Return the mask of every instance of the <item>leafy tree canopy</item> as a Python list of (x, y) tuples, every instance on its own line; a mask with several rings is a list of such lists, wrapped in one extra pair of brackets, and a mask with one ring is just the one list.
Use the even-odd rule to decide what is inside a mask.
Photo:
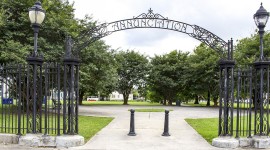
[(126, 50), (128, 51), (122, 51), (118, 52), (115, 56), (118, 66), (117, 65), (118, 81), (118, 90), (123, 94), (124, 98), (124, 104), (127, 104), (129, 94), (130, 94), (133, 87), (135, 86), (139, 87), (140, 85), (144, 83), (147, 77), (149, 68), (148, 61), (148, 60), (145, 56), (138, 53), (134, 51)]
[[(236, 61), (236, 65), (241, 68), (245, 68), (249, 66), (257, 60), (259, 60), (258, 59), (260, 55), (260, 44), (259, 35), (257, 34), (253, 34), (249, 37), (244, 38), (240, 40), (239, 40), (235, 48), (235, 52), (234, 57)], [(264, 53), (264, 57), (269, 60), (270, 54), (270, 33), (268, 32), (266, 32), (263, 38), (264, 40), (264, 44), (263, 42), (264, 47), (263, 51)]]
[(178, 92), (184, 88), (183, 85), (184, 76), (186, 69), (187, 63), (188, 53), (184, 53), (180, 51), (175, 50), (168, 54), (167, 54), (160, 56), (156, 56), (152, 59), (151, 64), (151, 70), (149, 80), (150, 86), (151, 84), (151, 89), (155, 91), (154, 93), (157, 93), (163, 97), (164, 101), (164, 105), (166, 104), (166, 100), (168, 100), (170, 105), (172, 102), (176, 97)]

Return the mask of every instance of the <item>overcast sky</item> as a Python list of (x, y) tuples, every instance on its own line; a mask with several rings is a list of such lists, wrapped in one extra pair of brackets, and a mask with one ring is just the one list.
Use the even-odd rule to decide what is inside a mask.
[[(72, 2), (74, 1), (75, 13), (75, 18), (82, 18), (86, 15), (92, 16), (94, 20), (98, 20), (99, 23), (110, 22), (124, 19), (128, 19), (141, 14), (142, 13), (147, 13), (150, 7), (154, 13), (158, 13), (165, 17), (168, 17), (168, 19), (175, 20), (193, 25), (193, 24), (202, 27), (215, 34), (227, 42), (231, 37), (236, 40), (247, 37), (254, 33), (257, 28), (253, 20), (253, 16), (259, 8), (261, 1), (266, 10), (270, 11), (270, 0), (260, 0), (262, 1), (254, 0), (68, 0)], [(173, 31), (157, 29), (133, 29), (127, 30), (113, 33), (113, 34), (103, 38), (104, 41), (114, 49), (120, 48), (124, 50), (127, 49), (131, 49), (149, 56), (164, 54), (176, 49), (179, 50), (192, 52), (194, 48), (200, 44), (200, 42), (183, 33)], [(265, 29), (266, 30), (270, 30), (269, 22)]]

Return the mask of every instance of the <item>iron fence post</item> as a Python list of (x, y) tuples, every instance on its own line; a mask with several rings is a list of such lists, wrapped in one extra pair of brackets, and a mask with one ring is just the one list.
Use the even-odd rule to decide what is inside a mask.
[(240, 96), (240, 73), (241, 75), (240, 69), (238, 69), (237, 80), (237, 115), (236, 120), (237, 118), (236, 122), (237, 120), (236, 125), (236, 138), (239, 138), (239, 104), (240, 100), (239, 102)]
[(251, 115), (253, 115), (251, 113), (252, 109), (251, 111), (252, 103), (252, 102), (255, 97), (253, 99), (252, 96), (252, 88), (253, 88), (252, 84), (253, 86), (252, 81), (253, 75), (252, 77), (253, 73), (252, 75), (252, 69), (250, 66), (249, 72), (250, 76), (249, 74), (249, 80), (250, 84), (249, 82), (250, 86), (249, 92), (250, 94), (249, 95), (250, 99), (249, 104), (249, 127), (248, 134), (248, 138), (251, 138), (251, 125), (252, 119)]
[(18, 88), (19, 93), (18, 94), (18, 133), (16, 134), (21, 135), (22, 135), (21, 132), (21, 108), (22, 110), (21, 105), (21, 97), (22, 99), (21, 94), (22, 96), (21, 91), (21, 83), (22, 85), (21, 80), (21, 76), (22, 68), (20, 63), (18, 70), (18, 81), (19, 79), (18, 84), (19, 87)]
[(66, 116), (66, 108), (67, 104), (66, 106), (67, 100), (67, 82), (66, 84), (67, 78), (67, 69), (65, 65), (64, 67), (64, 87), (63, 91), (64, 89), (63, 93), (64, 91), (63, 95), (64, 93), (63, 98), (63, 134), (66, 134), (67, 133), (66, 129), (67, 131)]
[(57, 95), (58, 99), (57, 97), (58, 105), (56, 106), (57, 110), (57, 135), (60, 136), (60, 108), (61, 110), (60, 105), (61, 105), (60, 98), (60, 91), (61, 93), (60, 88), (60, 83), (61, 85), (60, 80), (60, 67), (58, 63), (57, 65), (57, 91), (58, 91)]
[(48, 110), (47, 106), (48, 108), (47, 104), (48, 96), (47, 98), (48, 92), (48, 86), (49, 88), (48, 81), (49, 83), (48, 77), (49, 79), (48, 74), (49, 76), (48, 68), (48, 64), (46, 64), (45, 67), (45, 95), (44, 99), (41, 100), (46, 104), (44, 104), (45, 106), (45, 121), (44, 119), (45, 124), (45, 128), (44, 135), (47, 135), (48, 133), (48, 127), (47, 123), (48, 125), (48, 119), (47, 121), (48, 117), (48, 112), (47, 108)]
[(222, 127), (223, 129), (222, 124), (223, 119), (222, 121), (222, 115), (223, 101), (222, 103), (223, 99), (222, 101), (223, 93), (223, 86), (224, 88), (223, 83), (223, 69), (221, 66), (219, 69), (220, 73), (219, 86), (220, 90), (219, 91), (219, 118), (218, 131), (218, 135), (221, 135), (222, 133)]

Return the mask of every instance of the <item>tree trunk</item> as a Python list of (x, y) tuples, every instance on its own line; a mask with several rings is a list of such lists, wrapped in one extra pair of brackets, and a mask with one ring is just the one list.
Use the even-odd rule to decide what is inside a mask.
[(100, 101), (104, 101), (104, 96), (101, 96), (100, 99)]
[(166, 105), (166, 99), (163, 100), (163, 105)]
[(124, 101), (123, 105), (128, 105), (128, 100), (129, 94), (125, 92), (123, 94)]
[(172, 100), (170, 99), (169, 98), (168, 105), (172, 106)]
[(218, 106), (218, 96), (214, 96), (213, 99), (215, 108), (216, 107)]
[(208, 90), (208, 93), (207, 102), (206, 106), (210, 106), (210, 90)]
[(195, 100), (194, 104), (199, 104), (199, 102), (198, 95), (195, 95)]
[(256, 95), (255, 90), (254, 88), (252, 91), (252, 98), (253, 108), (255, 108), (255, 93)]
[(81, 90), (80, 89), (79, 96), (79, 105), (83, 105), (82, 104), (83, 97), (85, 92)]

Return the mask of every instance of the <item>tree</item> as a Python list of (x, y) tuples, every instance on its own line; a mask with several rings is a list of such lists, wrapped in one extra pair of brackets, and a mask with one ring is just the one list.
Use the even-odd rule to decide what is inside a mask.
[(163, 97), (163, 105), (166, 105), (166, 100), (168, 100), (170, 106), (171, 104), (172, 106), (172, 101), (176, 99), (178, 92), (184, 89), (182, 82), (183, 84), (183, 74), (185, 74), (185, 67), (187, 64), (188, 53), (182, 53), (181, 51), (177, 51), (175, 50), (168, 54), (161, 56), (156, 56), (152, 59), (151, 64), (151, 70), (149, 78), (149, 82), (151, 86), (151, 89), (155, 91), (154, 93), (157, 93)]
[(96, 42), (92, 44), (88, 47), (82, 50), (81, 53), (82, 57), (81, 58), (82, 61), (80, 69), (81, 80), (80, 81), (80, 105), (82, 102), (83, 98), (85, 94), (92, 95), (100, 95), (101, 99), (103, 99), (106, 97), (116, 89), (117, 79), (116, 65), (116, 61), (113, 58), (113, 53), (108, 51), (108, 46), (102, 41), (96, 41)]
[(146, 98), (147, 100), (151, 100), (151, 102), (162, 102), (163, 98), (163, 96), (155, 90), (153, 90), (155, 89), (150, 86), (152, 85), (148, 85), (146, 93)]
[(141, 98), (142, 96), (144, 98), (144, 102), (147, 98), (147, 94), (148, 90), (147, 79), (145, 79), (147, 80), (138, 87), (138, 92)]
[(115, 57), (116, 60), (118, 65), (117, 69), (118, 77), (118, 85), (117, 89), (118, 89), (121, 94), (122, 92), (124, 99), (124, 103), (122, 104), (127, 105), (128, 103), (128, 98), (131, 91), (134, 86), (140, 86), (146, 80), (148, 73), (149, 68), (148, 65), (148, 60), (145, 56), (138, 53), (134, 51), (126, 50), (128, 51), (121, 51), (116, 54)]
[(218, 61), (220, 57), (219, 56), (217, 52), (204, 44), (200, 44), (194, 51), (194, 55), (193, 53), (189, 58), (189, 63), (190, 65), (188, 74), (186, 76), (187, 82), (186, 86), (188, 90), (188, 91), (192, 92), (195, 97), (195, 101), (196, 99), (195, 103), (199, 103), (198, 102), (198, 96), (207, 95), (207, 106), (210, 106), (210, 99), (212, 94), (215, 104), (216, 106), (217, 104), (218, 95), (219, 75), (219, 68)]

